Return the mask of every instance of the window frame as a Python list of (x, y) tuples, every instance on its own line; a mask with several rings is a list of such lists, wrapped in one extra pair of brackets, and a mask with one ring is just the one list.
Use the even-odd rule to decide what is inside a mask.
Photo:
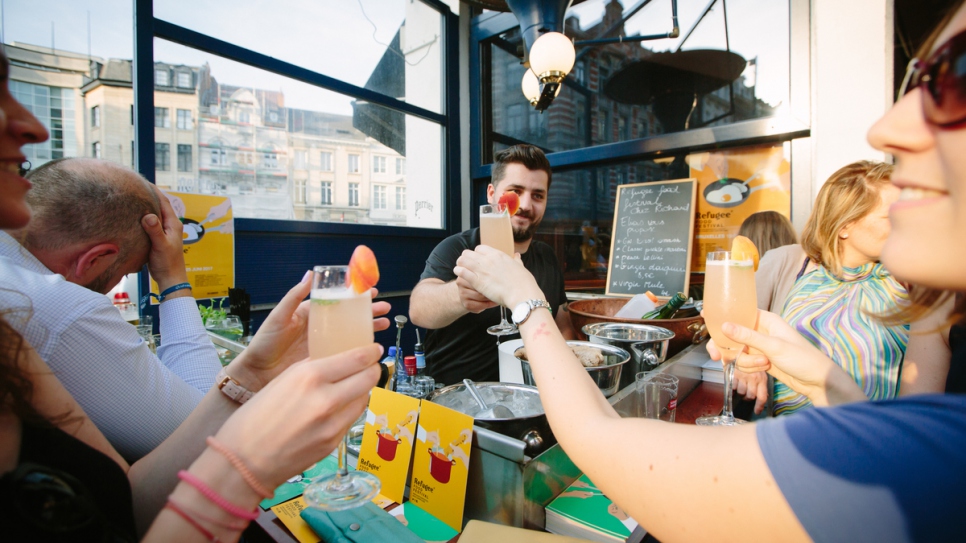
[(170, 143), (164, 142), (156, 142), (155, 145), (156, 167), (158, 171), (170, 171)]
[(90, 108), (91, 116), (91, 128), (99, 128), (101, 125), (101, 109), (100, 105), (95, 105)]
[[(177, 144), (177, 158), (178, 162), (177, 167), (177, 172), (192, 172), (193, 156), (192, 145), (186, 144)], [(187, 166), (183, 169), (183, 158), (187, 156)], [(186, 154), (181, 153), (184, 149), (188, 149)]]
[[(171, 108), (165, 107), (159, 107), (155, 106), (154, 109), (154, 128), (171, 128), (169, 109)], [(159, 112), (163, 112), (161, 117), (159, 116)], [(161, 125), (158, 124), (160, 119)]]
[(348, 182), (348, 207), (361, 207), (360, 202), (360, 182)]
[(137, 170), (153, 183), (155, 178), (153, 122), (151, 118), (154, 101), (154, 39), (158, 38), (313, 85), (439, 124), (443, 134), (440, 151), (441, 169), (441, 228), (428, 228), (260, 219), (236, 219), (236, 232), (343, 234), (347, 232), (382, 236), (439, 239), (461, 230), (463, 210), (457, 202), (461, 202), (460, 128), (459, 107), (459, 17), (442, 0), (415, 0), (439, 13), (441, 20), (441, 76), (444, 87), (442, 113), (430, 111), (384, 94), (336, 79), (172, 23), (153, 16), (153, 0), (134, 0), (134, 40), (133, 83), (135, 98), (136, 121)]
[[(180, 130), (194, 130), (193, 116), (191, 110), (176, 108), (176, 127)], [(183, 112), (187, 115), (182, 115)]]

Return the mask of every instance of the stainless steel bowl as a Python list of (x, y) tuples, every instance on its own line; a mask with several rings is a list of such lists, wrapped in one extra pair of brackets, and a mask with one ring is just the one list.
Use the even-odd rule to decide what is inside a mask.
[(617, 347), (627, 350), (631, 355), (631, 363), (621, 382), (621, 388), (634, 382), (635, 377), (638, 372), (651, 370), (663, 363), (667, 356), (670, 342), (675, 336), (674, 332), (663, 327), (641, 324), (617, 323), (600, 322), (586, 325), (582, 328), (582, 332), (587, 335), (591, 343), (608, 345)]
[[(567, 341), (566, 343), (571, 346), (591, 347), (600, 350), (604, 358), (604, 364), (597, 367), (589, 367), (585, 368), (605, 397), (609, 397), (619, 391), (623, 366), (630, 360), (631, 356), (626, 350), (615, 346), (584, 341)], [(530, 366), (528, 362), (517, 357), (521, 364), (524, 382), (529, 385), (535, 385)]]

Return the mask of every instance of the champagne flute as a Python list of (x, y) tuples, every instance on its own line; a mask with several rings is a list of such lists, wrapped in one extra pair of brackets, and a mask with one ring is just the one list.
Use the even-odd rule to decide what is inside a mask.
[(705, 291), (703, 307), (703, 313), (708, 330), (722, 354), (724, 364), (724, 403), (721, 415), (699, 417), (696, 421), (696, 425), (719, 426), (731, 426), (745, 423), (733, 417), (732, 391), (732, 380), (734, 372), (734, 363), (744, 346), (724, 336), (720, 328), (725, 321), (753, 328), (757, 317), (757, 304), (753, 258), (752, 254), (717, 251), (708, 254), (705, 276)]
[[(480, 228), (481, 244), (486, 245), (504, 252), (512, 258), (515, 252), (512, 227), (509, 212), (506, 204), (498, 204), (494, 205), (482, 205), (480, 209)], [(489, 334), (498, 336), (518, 333), (517, 327), (506, 320), (505, 309), (502, 305), (500, 308), (501, 322), (486, 329)]]
[[(370, 291), (356, 294), (349, 285), (349, 266), (315, 266), (313, 273), (309, 320), (309, 353), (312, 358), (322, 358), (374, 343)], [(338, 471), (334, 474), (318, 478), (306, 487), (302, 498), (312, 507), (330, 511), (339, 511), (360, 506), (374, 498), (381, 488), (381, 482), (376, 476), (362, 471), (347, 472), (347, 445), (349, 437), (348, 431), (338, 448)]]

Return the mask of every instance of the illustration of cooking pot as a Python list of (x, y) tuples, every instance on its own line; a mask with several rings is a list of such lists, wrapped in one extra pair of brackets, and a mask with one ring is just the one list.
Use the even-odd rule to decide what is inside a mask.
[(435, 448), (430, 448), (430, 475), (437, 481), (444, 484), (448, 483), (450, 479), (452, 467), (456, 461), (448, 457), (442, 450)]
[(379, 439), (377, 443), (377, 453), (379, 457), (387, 461), (391, 461), (394, 460), (399, 442), (391, 433), (379, 433), (378, 436)]

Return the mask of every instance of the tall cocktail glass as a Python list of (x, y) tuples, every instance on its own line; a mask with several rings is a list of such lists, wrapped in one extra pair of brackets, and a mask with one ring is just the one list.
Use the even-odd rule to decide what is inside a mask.
[[(481, 244), (495, 248), (507, 254), (512, 258), (515, 252), (512, 228), (509, 213), (506, 204), (498, 204), (494, 205), (482, 205), (480, 209), (480, 226)], [(505, 308), (500, 306), (501, 322), (486, 329), (489, 334), (498, 336), (516, 333), (518, 330), (516, 326), (506, 320)]]
[(744, 346), (724, 336), (721, 331), (722, 323), (731, 322), (751, 328), (755, 326), (757, 315), (757, 304), (753, 256), (749, 254), (719, 251), (708, 253), (705, 275), (703, 314), (707, 328), (722, 354), (724, 366), (724, 405), (720, 415), (700, 417), (696, 421), (697, 425), (726, 426), (741, 424), (745, 421), (733, 418), (732, 383), (734, 371), (734, 362)]
[[(313, 358), (322, 358), (374, 343), (372, 320), (371, 297), (368, 291), (361, 294), (355, 293), (350, 286), (348, 266), (316, 266), (313, 271), (313, 287), (311, 293), (309, 321), (309, 355)], [(310, 506), (325, 510), (334, 511), (349, 509), (360, 506), (377, 495), (381, 487), (379, 479), (374, 475), (360, 471), (348, 472), (347, 463), (348, 432), (338, 448), (338, 470), (335, 474), (319, 478), (306, 487), (303, 498)]]

